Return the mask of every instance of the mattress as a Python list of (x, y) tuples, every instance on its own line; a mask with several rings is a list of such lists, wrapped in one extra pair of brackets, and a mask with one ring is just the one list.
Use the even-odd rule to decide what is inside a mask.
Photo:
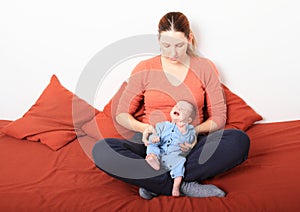
[[(42, 143), (24, 140), (0, 134), (0, 211), (141, 211), (300, 211), (300, 168), (300, 120), (292, 121), (255, 124), (246, 131), (251, 140), (249, 158), (242, 164), (224, 173), (203, 182), (215, 184), (227, 192), (226, 197), (220, 198), (215, 197), (201, 198), (161, 196), (149, 200), (145, 200), (139, 197), (137, 187), (125, 183), (113, 178), (96, 168), (86, 149), (82, 148), (81, 144), (85, 143), (91, 149), (96, 140), (88, 136), (81, 137), (79, 141), (75, 140), (57, 151), (53, 151)], [(7, 120), (0, 120), (0, 128), (11, 122)]]

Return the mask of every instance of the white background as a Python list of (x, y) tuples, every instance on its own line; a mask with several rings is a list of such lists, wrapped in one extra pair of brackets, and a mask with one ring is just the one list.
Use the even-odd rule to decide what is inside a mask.
[[(54, 0), (50, 1), (36, 0), (14, 0), (10, 1), (0, 0), (0, 90), (1, 100), (0, 119), (8, 119), (13, 120), (21, 117), (37, 99), (48, 83), (52, 74), (56, 74), (63, 85), (68, 89), (74, 92), (82, 70), (95, 54), (112, 43), (130, 36), (145, 34), (156, 34), (158, 21), (166, 13), (170, 11), (180, 11), (187, 15), (197, 40), (199, 51), (214, 62), (222, 76), (222, 81), (234, 92), (240, 96), (253, 108), (264, 117), (264, 121), (268, 122), (300, 119), (300, 103), (298, 99), (300, 88), (299, 78), (300, 66), (299, 58), (300, 40), (300, 7), (297, 0), (254, 0), (250, 1), (228, 0), (184, 0), (160, 0), (144, 1), (138, 0), (120, 1), (112, 0), (103, 2), (98, 0)], [(112, 70), (113, 77), (108, 76), (100, 86), (94, 102), (89, 102), (100, 110), (105, 105), (138, 60), (133, 60), (124, 63)]]

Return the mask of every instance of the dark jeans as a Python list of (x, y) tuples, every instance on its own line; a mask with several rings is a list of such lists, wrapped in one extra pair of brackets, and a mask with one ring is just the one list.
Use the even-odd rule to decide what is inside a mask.
[[(147, 164), (144, 159), (146, 155), (146, 148), (140, 139), (134, 139), (130, 141), (112, 138), (107, 138), (96, 143), (93, 149), (93, 158), (97, 167), (110, 175), (127, 183), (141, 187), (158, 194), (171, 195), (173, 181), (168, 171), (162, 169), (157, 172)], [(214, 132), (208, 135), (202, 135), (198, 136), (198, 143), (189, 154), (185, 166), (185, 172), (184, 181), (201, 181), (217, 175), (230, 169), (238, 165), (247, 159), (250, 144), (250, 140), (246, 133), (240, 130), (232, 129), (227, 129)]]

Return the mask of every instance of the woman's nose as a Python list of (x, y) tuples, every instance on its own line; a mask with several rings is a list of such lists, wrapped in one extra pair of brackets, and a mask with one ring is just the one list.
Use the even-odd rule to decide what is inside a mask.
[(177, 54), (176, 48), (174, 47), (172, 47), (171, 50), (171, 54), (172, 56), (176, 56)]

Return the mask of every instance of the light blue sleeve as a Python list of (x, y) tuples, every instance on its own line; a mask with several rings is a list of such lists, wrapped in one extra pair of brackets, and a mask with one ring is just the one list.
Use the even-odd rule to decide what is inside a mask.
[(156, 124), (156, 131), (158, 136), (161, 137), (162, 134), (164, 133), (165, 127), (168, 122), (160, 122)]
[[(158, 123), (157, 123), (155, 128), (156, 130), (157, 135), (160, 137), (161, 137), (161, 136), (164, 131), (165, 126), (167, 122), (160, 122)], [(150, 142), (148, 143), (152, 143), (152, 139), (153, 135), (152, 133), (149, 137), (148, 141)], [(160, 143), (159, 141), (157, 144)]]
[(194, 127), (192, 126), (189, 131), (189, 139), (190, 137), (189, 142), (190, 144), (194, 142), (196, 136), (196, 132)]

